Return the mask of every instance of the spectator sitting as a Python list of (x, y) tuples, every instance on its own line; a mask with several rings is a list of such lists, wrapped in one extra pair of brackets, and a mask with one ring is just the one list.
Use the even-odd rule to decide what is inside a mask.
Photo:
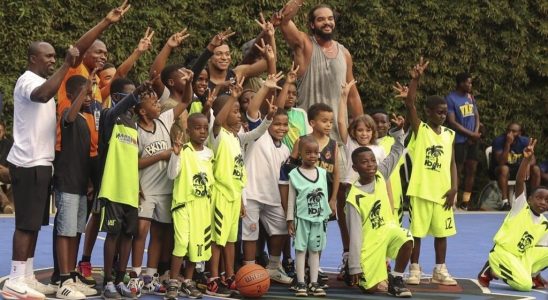
[[(491, 173), (495, 176), (503, 198), (503, 205), (502, 210), (509, 210), (511, 206), (509, 202), (508, 180), (514, 180), (516, 176), (520, 163), (523, 158), (523, 151), (529, 143), (529, 138), (521, 135), (522, 131), (521, 125), (515, 122), (511, 122), (507, 128), (506, 133), (495, 138), (492, 143), (492, 149), (494, 154), (491, 159), (492, 161)], [(532, 190), (540, 185), (540, 169), (536, 164), (536, 159), (533, 157), (530, 164), (530, 168), (528, 174)]]

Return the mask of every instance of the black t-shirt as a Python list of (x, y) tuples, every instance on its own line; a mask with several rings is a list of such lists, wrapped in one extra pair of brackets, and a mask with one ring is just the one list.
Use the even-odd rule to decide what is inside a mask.
[(7, 157), (11, 148), (13, 144), (13, 140), (12, 140), (8, 138), (3, 138), (5, 139), (0, 140), (0, 165), (7, 166)]
[(90, 157), (89, 153), (90, 145), (90, 135), (89, 128), (85, 119), (82, 115), (78, 114), (74, 122), (70, 123), (66, 122), (66, 118), (68, 114), (68, 108), (63, 113), (61, 124), (61, 151), (56, 153), (54, 173), (54, 183), (56, 190), (67, 193), (83, 195), (87, 195), (87, 190), (90, 171)]

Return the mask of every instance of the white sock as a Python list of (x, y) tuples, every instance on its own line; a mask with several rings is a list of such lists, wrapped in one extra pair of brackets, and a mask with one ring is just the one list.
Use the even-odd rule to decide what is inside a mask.
[(403, 277), (404, 274), (399, 272), (391, 271), (391, 274), (395, 277)]
[(132, 267), (132, 270), (136, 272), (135, 273), (137, 274), (138, 277), (140, 275), (142, 271), (142, 267)]
[(435, 264), (435, 268), (439, 270), (440, 269), (442, 268), (444, 264)]
[(254, 264), (256, 263), (255, 260), (250, 260), (252, 261), (243, 261), (243, 265)]
[(502, 200), (503, 204), (506, 203), (510, 202), (509, 201), (508, 199), (504, 199)]
[(269, 259), (269, 263), (267, 267), (269, 269), (277, 269), (279, 267), (281, 259), (281, 256), (275, 256), (271, 255)]
[(152, 276), (158, 272), (157, 269), (158, 268), (149, 268), (147, 267), (146, 271), (146, 275), (151, 276)]
[(295, 263), (296, 267), (297, 281), (300, 283), (306, 282), (304, 281), (305, 273), (305, 268), (306, 252), (304, 251), (300, 251), (296, 250)]
[(31, 278), (34, 274), (33, 263), (33, 257), (29, 257), (26, 262), (25, 273), (25, 277)]
[(307, 252), (309, 253), (308, 263), (310, 270), (310, 282), (313, 283), (317, 283), (318, 281), (318, 276), (320, 260), (320, 256), (318, 251), (311, 251)]
[(12, 259), (11, 267), (10, 276), (9, 274), (9, 279), (13, 280), (25, 276), (26, 266), (26, 261), (13, 261)]

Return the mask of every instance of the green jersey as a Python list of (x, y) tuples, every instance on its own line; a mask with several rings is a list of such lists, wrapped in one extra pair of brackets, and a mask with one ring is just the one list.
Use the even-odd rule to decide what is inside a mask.
[[(242, 191), (247, 181), (247, 175), (241, 150), (239, 138), (222, 127), (216, 139), (218, 140), (216, 147), (212, 147), (214, 152), (214, 161), (213, 170), (215, 179), (214, 188), (221, 192), (227, 200), (231, 202), (236, 200), (240, 201)], [(212, 133), (209, 138), (213, 138)]]
[(295, 142), (302, 136), (307, 135), (307, 130), (308, 122), (306, 113), (303, 109), (297, 108), (290, 108), (287, 112), (289, 122), (288, 130), (287, 134), (283, 137), (282, 141), (289, 149), (291, 153)]
[(421, 122), (417, 134), (414, 138), (411, 154), (413, 164), (413, 168), (407, 193), (408, 196), (414, 196), (441, 204), (445, 203), (443, 196), (451, 187), (451, 163), (452, 159), (453, 143), (455, 136), (455, 132), (448, 128), (441, 126), (441, 133), (437, 134), (427, 123)]
[(301, 219), (307, 220), (311, 222), (322, 222), (330, 217), (331, 211), (328, 201), (328, 193), (327, 174), (325, 169), (319, 167), (315, 167), (318, 176), (316, 180), (312, 181), (302, 174), (298, 168), (293, 169), (289, 174), (289, 179), (296, 192), (295, 207), (295, 216)]
[(190, 115), (194, 113), (202, 113), (203, 108), (203, 104), (202, 103), (199, 99), (194, 101), (190, 104), (190, 106), (188, 114)]
[[(399, 160), (390, 176), (390, 182), (392, 190), (392, 194), (394, 203), (394, 208), (399, 208), (401, 204), (403, 194), (402, 189), (400, 170), (401, 167), (404, 163), (405, 159), (405, 155), (402, 155)], [(377, 140), (379, 146), (382, 147), (385, 153), (389, 153), (392, 146), (395, 142), (394, 138), (388, 135), (384, 137)]]

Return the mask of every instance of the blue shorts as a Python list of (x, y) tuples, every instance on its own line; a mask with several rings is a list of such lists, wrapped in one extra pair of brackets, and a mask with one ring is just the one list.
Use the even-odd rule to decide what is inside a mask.
[(57, 230), (57, 236), (76, 237), (78, 233), (83, 233), (85, 229), (87, 217), (87, 196), (83, 195), (73, 194), (56, 191), (55, 194), (55, 201), (57, 212), (55, 219), (55, 223)]

